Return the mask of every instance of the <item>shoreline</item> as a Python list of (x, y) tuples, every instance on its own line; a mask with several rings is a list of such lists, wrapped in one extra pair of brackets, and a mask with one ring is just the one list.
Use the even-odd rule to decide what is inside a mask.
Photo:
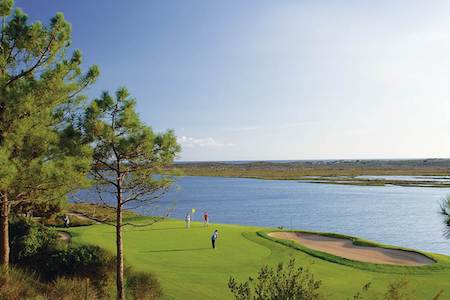
[[(384, 179), (361, 179), (350, 177), (342, 178), (342, 176), (328, 176), (309, 178), (305, 178), (305, 176), (297, 177), (282, 177), (284, 178), (276, 177), (252, 176), (241, 175), (199, 174), (188, 174), (184, 173), (178, 177), (214, 177), (225, 178), (266, 180), (283, 181), (297, 181), (300, 183), (327, 184), (361, 186), (377, 186), (381, 187), (390, 185), (406, 187), (440, 188), (450, 188), (450, 181), (446, 182), (434, 181), (406, 180)], [(449, 176), (447, 175), (385, 175), (388, 176), (435, 177)], [(374, 176), (372, 175), (362, 174), (356, 176)], [(376, 176), (384, 176), (382, 175), (374, 175)]]
[[(188, 162), (175, 164), (174, 168), (166, 170), (168, 173), (174, 169), (180, 171), (180, 175), (193, 176), (223, 177), (274, 180), (295, 180), (314, 183), (371, 186), (379, 186), (390, 185), (423, 187), (450, 188), (450, 159), (421, 159), (419, 160), (338, 160), (316, 161), (291, 161), (283, 162), (265, 161), (236, 163), (230, 162)], [(419, 178), (412, 180), (405, 180), (405, 178), (391, 178), (383, 179), (382, 176), (441, 177), (432, 181)], [(380, 178), (359, 178), (362, 176), (375, 176)]]

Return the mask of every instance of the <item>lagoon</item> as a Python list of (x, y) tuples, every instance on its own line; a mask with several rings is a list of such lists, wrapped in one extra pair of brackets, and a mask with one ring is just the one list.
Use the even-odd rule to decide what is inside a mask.
[[(204, 211), (208, 211), (211, 223), (221, 223), (275, 227), (282, 226), (287, 229), (296, 229), (343, 233), (383, 243), (450, 255), (450, 242), (442, 237), (444, 227), (439, 211), (440, 201), (450, 192), (448, 188), (385, 186), (361, 186), (311, 183), (287, 180), (270, 180), (238, 178), (188, 176), (177, 178), (171, 190), (150, 208), (140, 208), (136, 210), (147, 215), (163, 214), (169, 210), (171, 217), (183, 219), (187, 211), (195, 208), (196, 212), (193, 216), (194, 221), (200, 221)], [(81, 197), (87, 192), (81, 192)]]
[(200, 220), (204, 210), (208, 211), (212, 223), (221, 223), (291, 228), (307, 230), (334, 232), (352, 235), (384, 243), (450, 255), (450, 242), (442, 237), (444, 227), (439, 212), (439, 204), (442, 198), (450, 193), (450, 189), (423, 187), (377, 186), (360, 186), (325, 184), (305, 183), (296, 181), (211, 177), (180, 177), (173, 188), (160, 202), (160, 209), (175, 204), (171, 216), (182, 219), (186, 212), (195, 207), (194, 220)]

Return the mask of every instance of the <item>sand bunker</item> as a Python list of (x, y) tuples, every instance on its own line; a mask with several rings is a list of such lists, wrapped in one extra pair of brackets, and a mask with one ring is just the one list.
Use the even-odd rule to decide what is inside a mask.
[(340, 238), (327, 237), (322, 235), (316, 234), (297, 232), (273, 232), (268, 235), (280, 239), (293, 240), (309, 248), (352, 260), (380, 264), (398, 265), (409, 266), (419, 266), (433, 264), (435, 261), (422, 254), (410, 251), (391, 249), (386, 249), (377, 247), (359, 246), (353, 244), (351, 240)]

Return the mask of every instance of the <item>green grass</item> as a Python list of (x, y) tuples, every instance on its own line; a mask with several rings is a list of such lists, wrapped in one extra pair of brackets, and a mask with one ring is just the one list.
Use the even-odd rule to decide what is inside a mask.
[[(267, 264), (274, 266), (280, 262), (287, 262), (290, 256), (295, 257), (300, 264), (309, 266), (317, 278), (323, 281), (322, 291), (330, 299), (346, 299), (352, 297), (366, 282), (372, 282), (370, 293), (374, 294), (383, 293), (389, 281), (397, 279), (406, 279), (415, 290), (415, 295), (420, 299), (429, 299), (440, 290), (444, 290), (444, 299), (450, 296), (450, 257), (442, 255), (431, 255), (438, 263), (430, 267), (407, 267), (385, 266), (380, 267), (372, 264), (360, 263), (343, 265), (338, 261), (318, 257), (312, 253), (307, 253), (290, 242), (283, 244), (264, 237), (267, 228), (239, 226), (235, 225), (210, 225), (207, 229), (199, 223), (193, 223), (190, 229), (185, 229), (183, 220), (167, 220), (148, 227), (125, 227), (124, 242), (126, 263), (138, 271), (149, 271), (157, 275), (161, 282), (165, 295), (165, 299), (233, 299), (227, 287), (227, 281), (231, 274), (241, 281), (254, 276), (262, 265)], [(70, 228), (74, 243), (92, 243), (114, 251), (115, 239), (114, 228), (107, 225), (95, 225), (86, 227)], [(210, 248), (210, 236), (215, 228), (219, 229), (218, 247), (215, 251)], [(133, 218), (137, 222), (145, 222), (147, 218)], [(368, 241), (359, 240), (363, 243)]]

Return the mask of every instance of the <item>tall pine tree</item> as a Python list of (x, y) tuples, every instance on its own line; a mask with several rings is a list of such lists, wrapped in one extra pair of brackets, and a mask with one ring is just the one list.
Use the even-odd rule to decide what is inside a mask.
[(0, 263), (7, 267), (9, 263), (9, 245), (8, 226), (10, 211), (19, 205), (45, 202), (60, 201), (71, 191), (86, 183), (85, 173), (89, 170), (91, 152), (90, 147), (79, 142), (77, 131), (72, 128), (69, 116), (72, 109), (76, 108), (84, 98), (81, 94), (83, 90), (93, 83), (98, 75), (98, 68), (93, 66), (84, 74), (81, 70), (81, 55), (79, 51), (75, 51), (67, 58), (71, 41), (71, 26), (59, 12), (46, 27), (41, 22), (29, 23), (26, 15), (19, 8), (12, 12), (14, 4), (12, 0), (0, 0), (1, 31), (0, 36)]
[(114, 224), (116, 229), (117, 271), (117, 299), (125, 300), (124, 281), (124, 257), (122, 231), (123, 226), (127, 225), (122, 218), (122, 212), (125, 207), (129, 208), (149, 205), (161, 196), (170, 186), (172, 182), (172, 177), (162, 175), (165, 168), (173, 163), (174, 159), (181, 149), (176, 140), (174, 133), (170, 130), (161, 134), (156, 134), (140, 120), (135, 110), (135, 100), (129, 97), (128, 91), (123, 88), (117, 91), (115, 97), (106, 92), (99, 98), (93, 101), (86, 111), (83, 122), (84, 134), (94, 148), (92, 174), (98, 189), (112, 194), (116, 203), (104, 203), (111, 205), (116, 211), (116, 220)]

